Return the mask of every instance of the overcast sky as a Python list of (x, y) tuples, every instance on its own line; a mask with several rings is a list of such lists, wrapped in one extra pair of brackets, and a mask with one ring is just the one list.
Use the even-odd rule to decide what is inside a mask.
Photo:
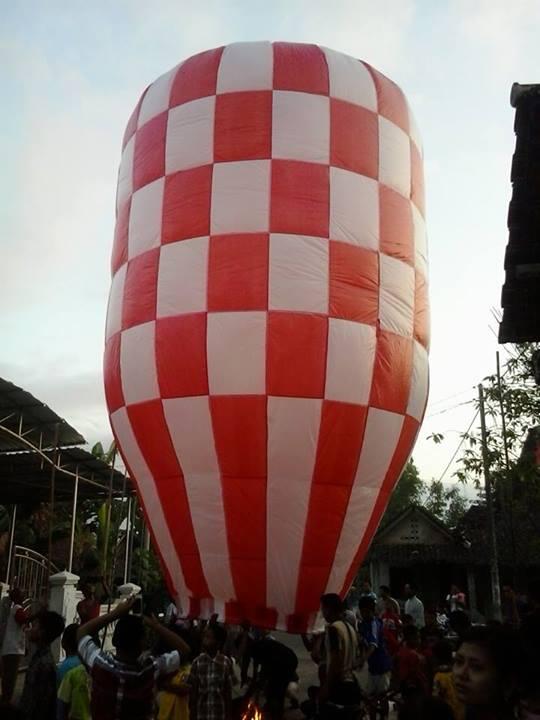
[[(513, 112), (508, 99), (512, 82), (540, 82), (540, 0), (294, 0), (162, 1), (115, 0), (106, 2), (1, 0), (0, 57), (2, 84), (0, 202), (1, 259), (0, 375), (31, 391), (77, 427), (90, 442), (110, 439), (102, 385), (101, 362), (114, 216), (115, 184), (122, 136), (126, 122), (142, 90), (160, 74), (195, 52), (235, 41), (268, 39), (319, 43), (368, 61), (399, 84), (410, 100), (424, 140), (431, 283), (432, 333), (430, 406), (414, 455), (424, 478), (439, 477), (473, 415), (470, 405), (460, 405), (472, 397), (474, 384), (494, 369), (496, 345), (491, 309), (499, 306), (506, 232), (506, 214), (511, 191), (509, 173), (514, 144)], [(434, 431), (447, 433), (445, 442), (436, 447), (424, 438)]]

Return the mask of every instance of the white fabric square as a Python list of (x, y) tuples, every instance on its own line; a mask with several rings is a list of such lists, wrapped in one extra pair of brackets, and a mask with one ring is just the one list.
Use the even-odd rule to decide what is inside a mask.
[(215, 95), (191, 101), (171, 109), (168, 114), (165, 160), (166, 174), (170, 174), (177, 171), (213, 163), (214, 155), (213, 139), (214, 135), (214, 125)]
[(183, 575), (174, 543), (170, 535), (169, 527), (164, 515), (164, 510), (159, 497), (154, 479), (144, 459), (131, 425), (126, 408), (123, 407), (111, 414), (111, 425), (129, 465), (130, 469), (137, 481), (137, 488), (144, 504), (145, 509), (153, 519), (153, 532), (163, 555), (163, 559), (176, 589), (188, 595)]
[(208, 253), (209, 237), (200, 237), (163, 245), (160, 254), (157, 291), (157, 317), (175, 316), (184, 313), (201, 312), (207, 310), (207, 285)]
[(135, 135), (130, 138), (123, 151), (119, 168), (116, 201), (117, 212), (129, 198), (133, 191), (133, 163), (134, 157)]
[(271, 160), (256, 160), (215, 164), (213, 170), (211, 214), (211, 234), (218, 234), (250, 232), (267, 232), (269, 228), (270, 184), (270, 176)]
[(165, 179), (162, 177), (138, 190), (133, 194), (129, 220), (128, 245), (128, 258), (130, 259), (152, 248), (158, 247), (161, 243), (162, 218), (164, 185)]
[(407, 409), (407, 414), (413, 417), (420, 422), (424, 413), (428, 392), (428, 381), (429, 377), (428, 364), (428, 354), (426, 349), (419, 343), (414, 340), (413, 353), (413, 364), (411, 384), (409, 399)]
[(411, 182), (410, 140), (408, 135), (395, 124), (379, 115), (379, 181), (400, 193), (408, 199), (410, 198)]
[(328, 348), (326, 376), (325, 398), (330, 400), (367, 405), (369, 400), (376, 347), (376, 327), (347, 320), (330, 318), (329, 323)]
[(381, 253), (379, 257), (380, 265), (379, 319), (382, 328), (405, 337), (412, 337), (414, 320), (415, 278), (414, 268), (398, 259)]
[(113, 277), (110, 291), (108, 304), (105, 335), (107, 340), (116, 333), (121, 330), (124, 289), (125, 280), (127, 269), (127, 263), (124, 263), (117, 271)]
[(330, 155), (330, 101), (327, 96), (298, 92), (273, 91), (272, 141), (272, 158), (298, 160), (310, 162), (328, 164)]
[(331, 97), (339, 99), (362, 106), (375, 112), (378, 110), (377, 94), (374, 82), (370, 72), (362, 62), (351, 57), (327, 48), (322, 48), (327, 60), (329, 75), (329, 88)]
[(138, 119), (138, 128), (151, 119), (169, 108), (171, 86), (178, 70), (180, 66), (176, 66), (175, 68), (157, 78), (148, 88), (146, 93), (142, 101)]
[(210, 395), (265, 394), (266, 359), (266, 332), (267, 312), (223, 312), (221, 313), (209, 313), (207, 317), (207, 348), (209, 391)]
[(415, 265), (417, 269), (421, 271), (427, 279), (428, 274), (428, 255), (426, 229), (425, 221), (421, 214), (413, 202), (411, 204), (414, 235)]
[(330, 167), (330, 239), (339, 240), (373, 250), (379, 250), (379, 197), (377, 181), (359, 174), (338, 168)]
[(267, 517), (267, 546), (273, 548), (267, 559), (267, 602), (270, 607), (279, 607), (285, 610), (285, 614), (291, 614), (295, 611), (296, 584), (289, 582), (290, 576), (298, 577), (309, 505), (311, 487), (316, 458), (321, 416), (322, 400), (284, 397), (268, 397), (268, 473), (266, 489)]
[(201, 553), (203, 568), (211, 594), (227, 599), (235, 597), (227, 549), (227, 537), (220, 470), (216, 453), (208, 396), (167, 399), (163, 401), (164, 413), (178, 460), (183, 472), (185, 485), (191, 512), (196, 540)]
[(269, 310), (291, 310), (328, 314), (329, 260), (329, 247), (327, 239), (307, 236), (279, 234), (271, 234), (270, 239), (269, 262)]
[(260, 42), (240, 42), (228, 45), (224, 48), (219, 67), (217, 78), (217, 94), (229, 92), (272, 89), (273, 75), (273, 50), (270, 42), (262, 41)]
[(138, 325), (123, 331), (121, 337), (120, 363), (123, 393), (126, 405), (132, 404), (158, 398), (160, 395), (158, 386), (155, 356), (155, 321)]

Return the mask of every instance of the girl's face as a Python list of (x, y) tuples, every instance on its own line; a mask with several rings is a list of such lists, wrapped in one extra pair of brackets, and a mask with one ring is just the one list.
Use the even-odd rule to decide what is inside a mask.
[(500, 690), (495, 666), (484, 648), (470, 643), (462, 643), (455, 655), (453, 670), (456, 691), (460, 701), (466, 705), (486, 706), (495, 704)]

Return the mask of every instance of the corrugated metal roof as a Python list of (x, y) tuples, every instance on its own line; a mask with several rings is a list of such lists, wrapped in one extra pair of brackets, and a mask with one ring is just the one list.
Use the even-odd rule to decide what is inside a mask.
[(58, 429), (58, 446), (63, 447), (69, 447), (86, 443), (85, 439), (80, 433), (46, 405), (27, 391), (4, 379), (0, 378), (0, 453), (24, 448), (25, 444), (17, 436), (23, 437), (28, 442), (43, 449), (49, 449), (55, 446), (56, 427)]
[[(49, 500), (51, 483), (51, 464), (35, 452), (26, 451), (0, 454), (0, 504), (25, 503), (35, 503)], [(58, 464), (60, 468), (55, 475), (55, 496), (58, 501), (72, 500), (75, 482), (73, 475), (77, 470), (80, 478), (79, 487), (79, 495), (81, 499), (107, 497), (111, 475), (111, 466), (81, 448), (70, 448), (59, 451)], [(123, 492), (124, 474), (115, 469), (112, 476), (113, 486), (113, 494), (117, 496)], [(47, 451), (43, 454), (50, 460), (53, 460), (54, 451)], [(132, 492), (132, 485), (127, 481), (127, 492)]]

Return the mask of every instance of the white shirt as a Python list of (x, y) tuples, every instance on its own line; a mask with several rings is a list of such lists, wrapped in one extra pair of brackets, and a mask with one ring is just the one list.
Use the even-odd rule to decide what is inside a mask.
[(25, 655), (25, 640), (24, 625), (19, 624), (15, 617), (18, 611), (24, 608), (20, 605), (12, 604), (7, 620), (5, 633), (2, 645), (2, 656), (7, 655)]
[(420, 629), (425, 626), (424, 611), (424, 607), (422, 602), (416, 595), (406, 600), (404, 609), (405, 613), (409, 615), (413, 618), (415, 626)]

